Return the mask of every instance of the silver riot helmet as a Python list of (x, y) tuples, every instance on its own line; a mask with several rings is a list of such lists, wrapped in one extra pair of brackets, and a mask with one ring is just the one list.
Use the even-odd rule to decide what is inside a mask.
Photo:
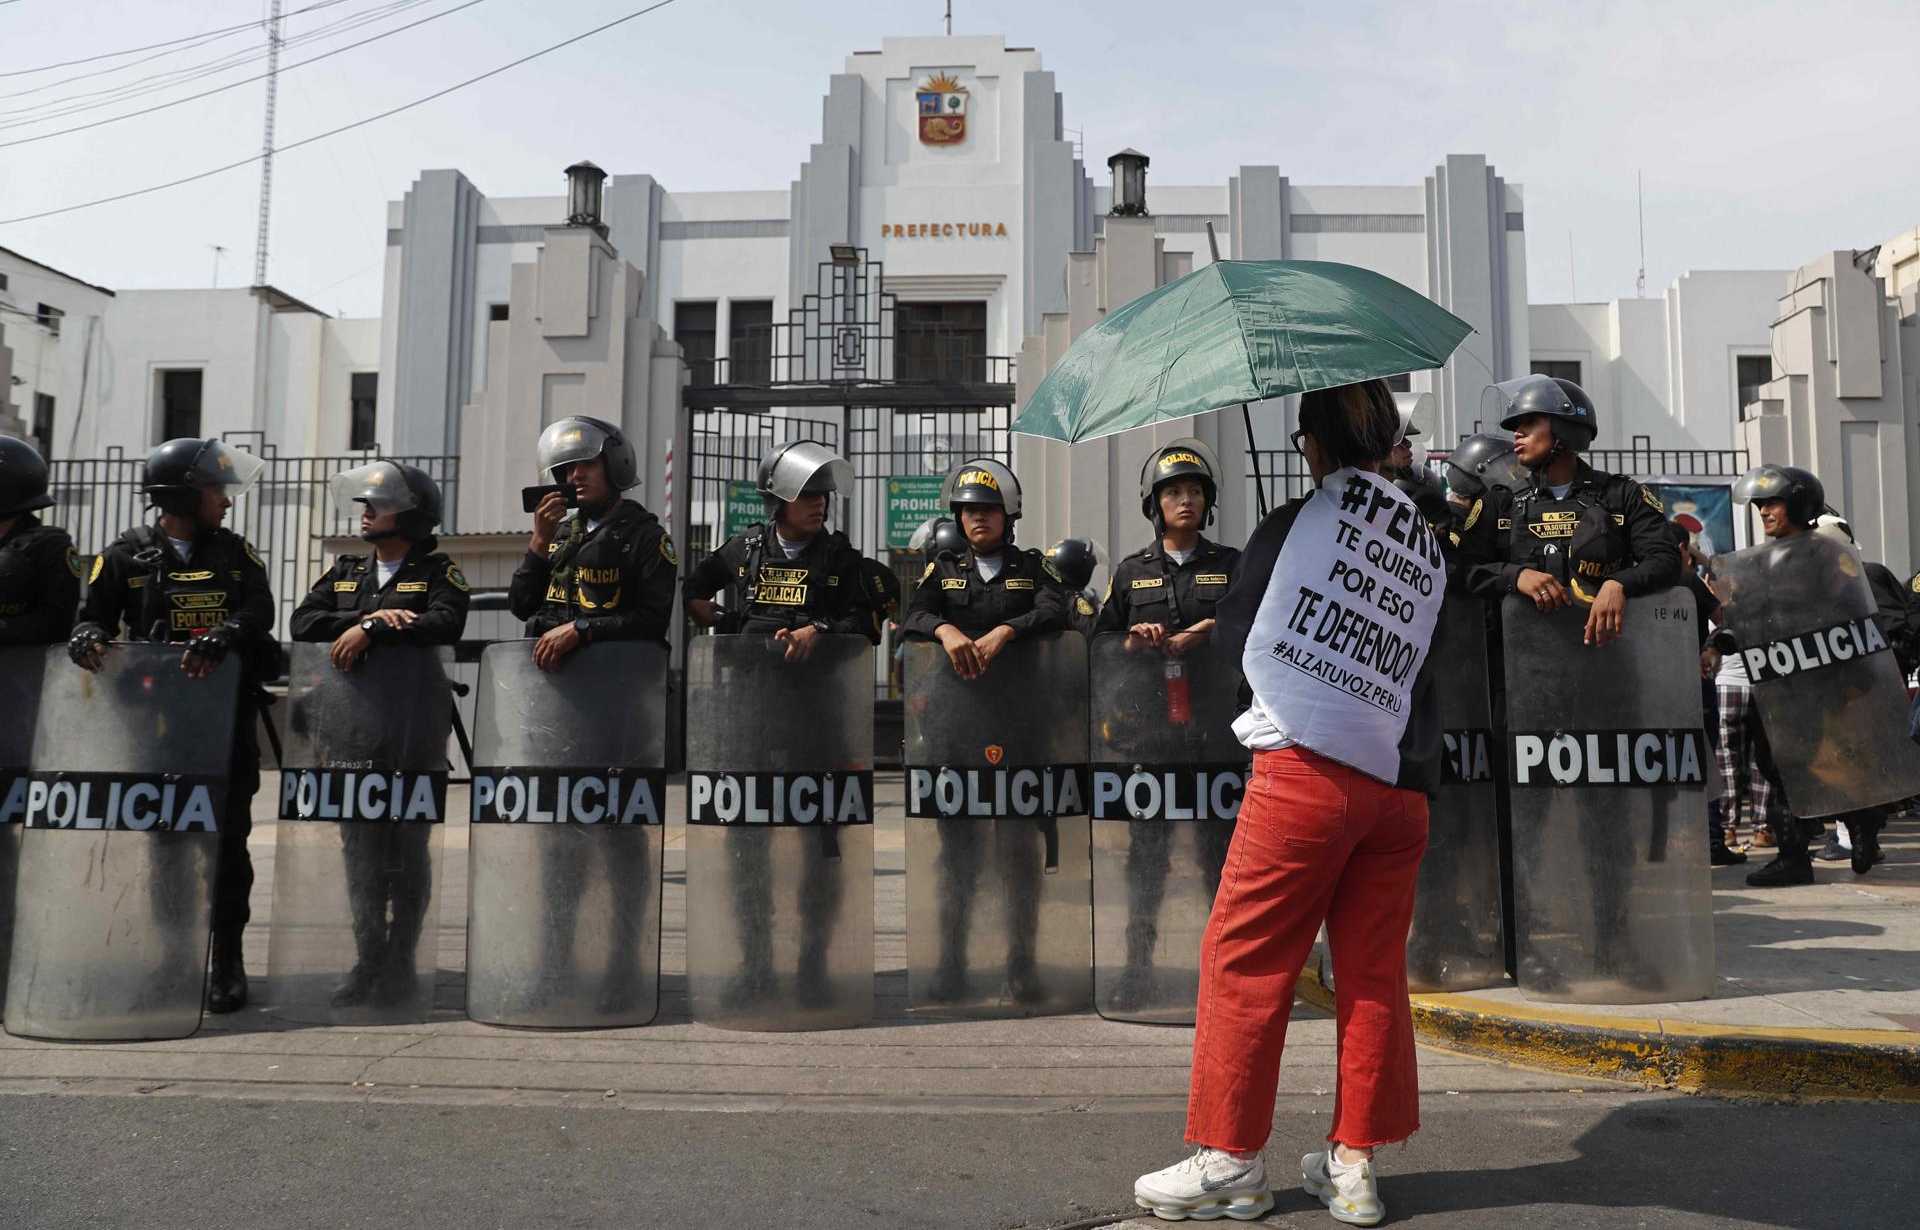
[(762, 456), (756, 480), (756, 488), (766, 502), (769, 517), (775, 515), (780, 504), (790, 502), (805, 494), (829, 494), (850, 487), (854, 476), (851, 464), (824, 445), (813, 441), (797, 441), (771, 449)]
[(1548, 418), (1556, 441), (1575, 452), (1585, 451), (1597, 436), (1598, 426), (1597, 412), (1591, 398), (1574, 382), (1537, 373), (1488, 386), (1482, 395), (1482, 417), (1497, 420), (1503, 430), (1513, 430), (1521, 420), (1536, 414)]
[(1736, 481), (1732, 489), (1732, 500), (1742, 504), (1784, 500), (1789, 520), (1802, 527), (1811, 527), (1826, 507), (1824, 486), (1814, 474), (1800, 467), (1765, 464), (1753, 468)]
[(552, 481), (560, 481), (559, 468), (597, 457), (604, 457), (607, 480), (614, 492), (626, 491), (639, 483), (639, 471), (634, 446), (621, 429), (601, 419), (583, 416), (572, 416), (554, 421), (540, 435), (536, 450), (539, 470)]
[(1407, 442), (1411, 453), (1410, 470), (1417, 474), (1426, 470), (1428, 458), (1427, 447), (1424, 441), (1425, 433), (1419, 423), (1434, 421), (1435, 398), (1431, 392), (1416, 393), (1408, 392), (1392, 394), (1399, 417), (1400, 429), (1399, 439)]
[[(400, 514), (395, 531), (415, 541), (428, 536), (441, 519), (443, 510), (441, 493), (431, 477), (417, 467), (383, 459), (335, 475), (330, 483), (331, 496), (341, 513), (353, 513), (355, 504), (365, 504), (377, 513), (390, 511)], [(363, 535), (365, 539), (372, 541), (387, 534)]]

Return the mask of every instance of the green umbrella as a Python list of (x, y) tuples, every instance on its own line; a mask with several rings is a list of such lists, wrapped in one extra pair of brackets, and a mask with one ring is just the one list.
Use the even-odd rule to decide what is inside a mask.
[(1228, 261), (1213, 263), (1119, 307), (1077, 339), (1013, 422), (1013, 431), (1071, 443), (1237, 404), (1442, 366), (1472, 326), (1390, 277), (1332, 261)]

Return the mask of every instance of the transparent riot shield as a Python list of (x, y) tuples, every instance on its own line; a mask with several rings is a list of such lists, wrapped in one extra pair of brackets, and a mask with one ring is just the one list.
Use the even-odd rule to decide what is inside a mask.
[(650, 642), (610, 642), (579, 649), (551, 673), (533, 665), (531, 640), (490, 645), (482, 655), (476, 703), (467, 946), (467, 1013), (477, 1021), (518, 1027), (589, 1028), (646, 1025), (658, 1012), (665, 788), (665, 738), (668, 650)]
[(39, 700), (46, 669), (66, 662), (64, 648), (35, 645), (0, 647), (0, 713), (7, 716), (0, 723), (0, 1007), (4, 1006), (10, 954), (18, 862), (30, 786), (31, 758)]
[(1087, 644), (1079, 634), (1066, 632), (1016, 640), (999, 653), (984, 676), (968, 681), (955, 674), (944, 650), (935, 642), (913, 641), (905, 646), (904, 688), (909, 1002), (911, 1009), (983, 1016), (1018, 1016), (1085, 1011), (1091, 1002), (1089, 823), (1087, 817)]
[(873, 1013), (873, 647), (863, 636), (819, 636), (807, 660), (788, 662), (781, 643), (766, 635), (742, 634), (696, 637), (687, 651), (687, 956), (689, 1008), (695, 1020), (734, 1029), (797, 1030), (853, 1027), (870, 1021)]
[(1417, 992), (1461, 991), (1498, 985), (1505, 981), (1497, 807), (1496, 753), (1489, 696), (1486, 609), (1481, 600), (1450, 591), (1445, 598), (1429, 657), (1440, 707), (1444, 742), (1441, 785), (1430, 805), (1428, 846), (1420, 868), (1407, 954), (1409, 987)]
[(63, 650), (49, 651), (35, 727), (33, 762), (21, 848), (4, 1028), (17, 1035), (70, 1040), (141, 1040), (185, 1037), (197, 1030), (202, 1012), (219, 828), (225, 821), (240, 677), (239, 663), (231, 656), (204, 680), (183, 673), (179, 644), (116, 643), (108, 649), (101, 671), (92, 674), (66, 661)]
[(1124, 632), (1095, 636), (1088, 648), (1090, 768), (1087, 800), (1091, 827), (1094, 1003), (1098, 1013), (1111, 1019), (1191, 1025), (1197, 1001), (1200, 945), (1250, 766), (1250, 755), (1232, 734), (1240, 677), (1235, 663), (1207, 649), (1175, 658), (1146, 646), (1130, 650)]
[(295, 1020), (335, 1023), (395, 1023), (425, 1020), (431, 1014), (437, 963), (437, 910), (452, 707), (443, 648), (379, 645), (349, 671), (335, 669), (326, 644), (294, 645), (290, 666), (276, 831), (272, 924), (269, 949), (269, 1005), (276, 1014)]
[(1704, 784), (1713, 760), (1703, 730), (1694, 599), (1684, 587), (1629, 600), (1622, 638), (1602, 648), (1582, 644), (1588, 609), (1581, 603), (1544, 616), (1526, 599), (1509, 595), (1503, 609), (1508, 711), (1506, 762), (1512, 813), (1517, 963), (1520, 989), (1531, 1000), (1618, 1004), (1681, 1001), (1709, 996), (1713, 979), (1711, 895), (1708, 876)]
[(1822, 534), (1802, 534), (1715, 557), (1715, 589), (1723, 604), (1722, 619), (1740, 647), (1789, 811), (1797, 817), (1816, 818), (1883, 805), (1920, 794), (1920, 758), (1908, 736), (1905, 680), (1874, 616), (1876, 605), (1855, 547)]

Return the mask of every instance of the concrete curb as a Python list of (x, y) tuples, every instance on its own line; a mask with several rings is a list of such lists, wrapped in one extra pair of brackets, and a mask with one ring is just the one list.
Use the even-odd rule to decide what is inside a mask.
[[(1469, 994), (1415, 994), (1409, 997), (1415, 1031), (1421, 1042), (1441, 1049), (1524, 1066), (1684, 1092), (1794, 1100), (1858, 1100), (1920, 1103), (1920, 1041), (1908, 1031), (1708, 1026), (1686, 1021), (1622, 1017), (1495, 1002)], [(1334, 995), (1311, 963), (1296, 988), (1300, 998), (1326, 1011), (1335, 1011)]]

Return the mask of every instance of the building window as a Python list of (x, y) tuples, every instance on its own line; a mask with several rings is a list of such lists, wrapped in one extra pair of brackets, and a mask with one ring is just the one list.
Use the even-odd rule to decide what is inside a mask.
[(494, 303), (489, 305), (489, 314), (488, 318), (490, 322), (505, 322), (509, 320), (509, 305), (505, 303)]
[(771, 300), (733, 300), (729, 306), (729, 381), (743, 383), (768, 383), (771, 379), (771, 368), (773, 321), (773, 305)]
[(896, 380), (907, 380), (982, 383), (986, 380), (986, 305), (983, 301), (902, 303), (896, 307)]
[(52, 446), (55, 412), (55, 397), (42, 393), (35, 393), (33, 413), (30, 432), (43, 459), (51, 459), (53, 455)]
[(203, 373), (201, 369), (162, 369), (157, 374), (159, 407), (160, 441), (201, 436)]
[(1744, 420), (1746, 416), (1746, 407), (1760, 398), (1760, 387), (1772, 379), (1771, 355), (1738, 355), (1736, 361), (1737, 406), (1736, 415)]
[(717, 305), (712, 302), (675, 304), (674, 339), (682, 348), (684, 359), (691, 373), (691, 383), (695, 385), (709, 385), (713, 384), (717, 329)]
[(64, 316), (64, 311), (44, 303), (39, 303), (37, 307), (37, 315), (38, 323), (47, 328), (52, 336), (59, 337), (61, 329), (61, 321)]
[(1582, 363), (1576, 360), (1556, 360), (1534, 359), (1531, 364), (1531, 373), (1569, 381), (1575, 384), (1582, 384)]
[(0, 271), (0, 292), (8, 291), (10, 285), (8, 275)]
[(1390, 391), (1397, 393), (1411, 393), (1411, 380), (1410, 373), (1402, 373), (1397, 375), (1387, 377), (1386, 382)]
[(377, 447), (375, 432), (378, 380), (378, 372), (354, 372), (350, 378), (350, 450), (369, 450)]

